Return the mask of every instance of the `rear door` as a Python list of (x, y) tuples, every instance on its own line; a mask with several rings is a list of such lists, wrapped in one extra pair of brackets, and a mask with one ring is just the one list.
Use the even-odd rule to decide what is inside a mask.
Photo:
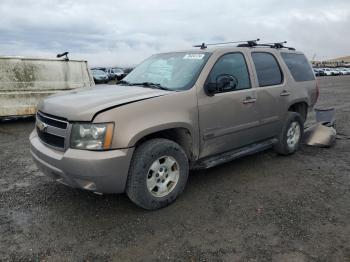
[(287, 80), (280, 64), (278, 56), (272, 53), (264, 51), (255, 51), (251, 53), (251, 59), (257, 88), (256, 89), (256, 98), (257, 96), (256, 108), (258, 112), (260, 136), (261, 139), (266, 139), (271, 138), (279, 134), (281, 128), (283, 116), (287, 109), (288, 99), (291, 93), (287, 84)]

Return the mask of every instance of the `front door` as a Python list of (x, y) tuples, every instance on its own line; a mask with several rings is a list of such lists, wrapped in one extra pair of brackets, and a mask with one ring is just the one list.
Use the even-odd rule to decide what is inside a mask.
[(199, 120), (199, 125), (201, 137), (201, 145), (200, 158), (215, 154), (220, 153), (252, 143), (260, 139), (259, 128), (259, 120), (256, 105), (257, 99), (256, 94), (256, 90), (252, 88), (252, 83), (244, 54), (239, 52), (222, 55), (217, 61), (209, 74), (206, 84), (210, 84), (215, 85), (217, 80), (223, 75), (228, 75), (235, 80), (235, 87), (227, 91), (223, 91), (212, 96), (203, 95), (198, 98)]

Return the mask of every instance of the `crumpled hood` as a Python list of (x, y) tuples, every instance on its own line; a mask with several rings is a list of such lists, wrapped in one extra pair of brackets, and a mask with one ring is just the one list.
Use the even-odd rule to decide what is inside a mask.
[(56, 94), (49, 97), (39, 104), (38, 108), (41, 112), (65, 118), (71, 121), (91, 121), (96, 113), (102, 110), (120, 105), (155, 97), (170, 94), (171, 92), (169, 91), (147, 88), (136, 86), (106, 85), (100, 85), (90, 88), (82, 88)]

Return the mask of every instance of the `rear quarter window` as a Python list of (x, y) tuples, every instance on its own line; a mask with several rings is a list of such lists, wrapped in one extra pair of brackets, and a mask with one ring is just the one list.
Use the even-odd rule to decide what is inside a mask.
[(281, 55), (289, 70), (293, 77), (296, 82), (310, 81), (315, 80), (315, 77), (313, 72), (306, 58), (303, 54), (287, 53), (281, 53)]

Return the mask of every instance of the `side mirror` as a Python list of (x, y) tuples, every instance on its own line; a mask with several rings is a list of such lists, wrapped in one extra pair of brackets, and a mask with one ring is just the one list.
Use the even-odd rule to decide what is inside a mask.
[(216, 79), (216, 85), (219, 92), (227, 92), (232, 91), (237, 88), (238, 82), (237, 78), (231, 75), (227, 74), (221, 74), (223, 75), (218, 75)]
[(221, 74), (216, 77), (216, 81), (215, 83), (211, 83), (209, 82), (205, 84), (205, 90), (206, 94), (211, 96), (217, 93), (220, 93), (227, 92), (235, 90), (238, 84), (238, 82), (237, 78), (231, 75), (227, 74)]
[(207, 82), (206, 84), (205, 82), (204, 89), (205, 93), (209, 96), (213, 96), (216, 92), (217, 94), (217, 90), (216, 83)]

